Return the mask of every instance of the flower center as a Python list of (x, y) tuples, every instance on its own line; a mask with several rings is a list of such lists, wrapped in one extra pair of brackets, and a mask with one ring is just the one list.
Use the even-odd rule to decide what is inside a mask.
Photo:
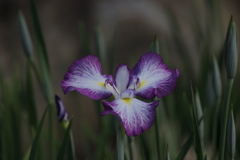
[(132, 99), (130, 98), (123, 98), (122, 100), (126, 102), (127, 104), (131, 104), (130, 103)]

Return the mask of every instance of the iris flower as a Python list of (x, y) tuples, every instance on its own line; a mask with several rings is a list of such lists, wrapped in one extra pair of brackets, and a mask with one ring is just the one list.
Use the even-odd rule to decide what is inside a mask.
[(159, 101), (156, 101), (149, 103), (142, 101), (135, 97), (138, 96), (147, 99), (152, 99), (155, 97), (163, 97), (170, 94), (176, 85), (177, 78), (181, 75), (177, 69), (170, 70), (167, 65), (163, 63), (161, 56), (156, 53), (151, 52), (142, 55), (140, 59), (131, 71), (126, 64), (119, 65), (116, 70), (114, 76), (108, 75), (102, 75), (101, 65), (96, 56), (90, 55), (75, 61), (73, 63), (69, 68), (63, 79), (61, 84), (63, 91), (65, 94), (71, 91), (75, 90), (88, 97), (95, 100), (106, 99), (113, 95), (115, 99), (113, 102), (102, 101), (105, 110), (100, 115), (112, 114), (118, 116), (128, 136), (135, 136), (140, 134), (145, 130), (149, 129), (152, 125), (156, 115), (155, 108), (159, 105)]

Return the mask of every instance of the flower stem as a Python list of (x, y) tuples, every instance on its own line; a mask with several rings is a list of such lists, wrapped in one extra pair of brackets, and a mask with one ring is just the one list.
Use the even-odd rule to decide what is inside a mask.
[(117, 140), (117, 160), (124, 160), (124, 144), (125, 134), (120, 123), (118, 119), (116, 119), (116, 124)]
[(213, 122), (213, 133), (212, 131), (213, 135), (212, 133), (213, 141), (213, 151), (212, 160), (215, 160), (217, 155), (217, 128), (219, 124), (218, 120), (220, 111), (219, 108), (220, 110), (220, 101), (222, 100), (218, 99), (216, 104), (215, 106), (215, 110), (213, 112), (214, 115), (212, 116), (214, 117)]
[(134, 160), (135, 159), (134, 156), (134, 152), (133, 154), (134, 150), (133, 152), (134, 148), (134, 137), (129, 137), (129, 150), (130, 156), (130, 160)]
[(157, 153), (158, 159), (161, 159), (161, 155), (160, 152), (161, 154), (160, 148), (160, 144), (159, 131), (158, 118), (158, 114), (155, 118), (155, 121), (154, 125), (155, 129), (156, 143), (157, 148), (155, 149), (157, 149)]
[(222, 107), (221, 109), (222, 113), (221, 111), (222, 116), (223, 120), (222, 118), (222, 123), (220, 139), (220, 151), (219, 160), (224, 160), (225, 145), (226, 141), (226, 135), (227, 125), (229, 109), (229, 104), (230, 98), (232, 87), (232, 86), (234, 79), (228, 79), (227, 92), (227, 93), (224, 98), (224, 102)]

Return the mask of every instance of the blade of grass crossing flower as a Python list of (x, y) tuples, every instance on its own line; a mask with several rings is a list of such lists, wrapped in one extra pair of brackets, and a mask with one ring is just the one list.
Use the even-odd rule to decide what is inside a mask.
[(91, 54), (90, 48), (89, 45), (89, 41), (87, 37), (87, 32), (86, 27), (83, 21), (82, 21), (80, 22), (79, 23), (79, 27), (80, 37), (82, 41), (83, 46), (84, 56), (86, 56), (90, 54)]
[(158, 115), (159, 117), (159, 113), (157, 109), (156, 114), (157, 114), (155, 118), (154, 126), (155, 130), (156, 142), (157, 149), (156, 147), (157, 151), (158, 160), (159, 159), (161, 159), (161, 150), (160, 145), (162, 144), (160, 144), (159, 129), (160, 129)]
[(40, 122), (38, 128), (34, 139), (32, 144), (30, 153), (29, 158), (29, 160), (35, 160), (37, 157), (38, 144), (39, 142), (42, 129), (45, 118), (48, 110), (50, 106), (49, 103), (45, 109)]
[(220, 137), (220, 143), (219, 150), (220, 148), (219, 155), (219, 160), (224, 160), (225, 149), (226, 137), (227, 124), (229, 108), (229, 104), (230, 98), (233, 82), (235, 80), (231, 79), (228, 79), (227, 90), (226, 95), (224, 97), (223, 105), (221, 109), (222, 117)]
[[(72, 153), (67, 153), (67, 154), (65, 153), (69, 151), (68, 149), (67, 151), (67, 147), (69, 144), (70, 137), (71, 133), (71, 128), (73, 119), (72, 117), (65, 132), (64, 137), (64, 138), (61, 145), (57, 156), (57, 160), (62, 160), (66, 159), (66, 155), (72, 154), (74, 153), (70, 151)], [(67, 160), (73, 160), (75, 156), (76, 155), (73, 155), (68, 157), (69, 158), (71, 158)]]
[(183, 160), (186, 154), (190, 148), (193, 142), (193, 134), (191, 134), (188, 139), (184, 144), (182, 147), (182, 148), (176, 159), (177, 160)]
[[(159, 114), (159, 109), (157, 109), (156, 112), (157, 116), (156, 114), (154, 125), (155, 130), (156, 142), (156, 146), (158, 159), (161, 159), (161, 150), (160, 146), (161, 146), (160, 142), (159, 131), (160, 128), (159, 123), (159, 118), (158, 120)], [(150, 48), (150, 52), (154, 52), (160, 54), (159, 43), (159, 41), (157, 35), (155, 35), (154, 40), (151, 45)], [(157, 100), (157, 98), (154, 99)]]
[(198, 122), (196, 121), (195, 108), (196, 102), (195, 100), (193, 90), (191, 85), (192, 101), (193, 105), (192, 112), (192, 121), (193, 125), (194, 141), (194, 145), (196, 156), (197, 156), (197, 160), (203, 160), (203, 154), (201, 140), (199, 132)]
[(26, 93), (27, 101), (26, 99), (27, 105), (28, 115), (28, 119), (30, 128), (31, 135), (33, 139), (33, 135), (34, 136), (37, 129), (37, 120), (36, 107), (35, 102), (33, 89), (32, 84), (31, 73), (29, 61), (28, 61), (26, 69)]

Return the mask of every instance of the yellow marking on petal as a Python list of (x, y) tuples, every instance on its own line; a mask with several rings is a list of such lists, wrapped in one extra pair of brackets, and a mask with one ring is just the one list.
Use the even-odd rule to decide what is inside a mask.
[(103, 87), (104, 87), (104, 83), (98, 82), (99, 85)]
[(124, 103), (130, 104), (131, 100), (131, 98), (125, 98), (121, 99), (126, 102)]
[(140, 82), (139, 88), (143, 87), (145, 85), (146, 81), (142, 81), (144, 82)]

